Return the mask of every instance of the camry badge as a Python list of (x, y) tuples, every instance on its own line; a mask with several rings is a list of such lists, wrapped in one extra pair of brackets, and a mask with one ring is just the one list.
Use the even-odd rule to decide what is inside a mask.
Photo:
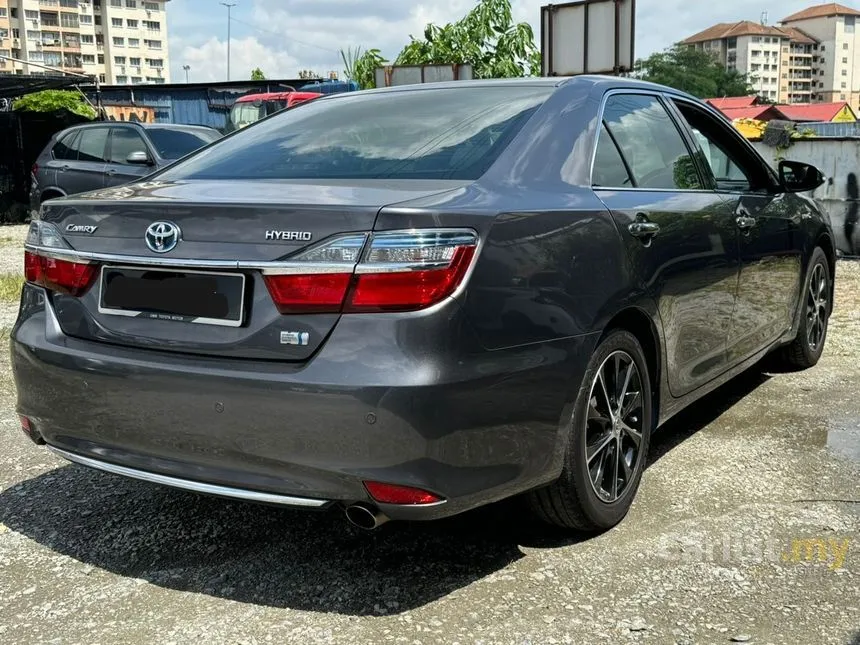
[(98, 227), (90, 225), (77, 225), (69, 224), (66, 228), (66, 232), (71, 233), (82, 233), (91, 235), (94, 234)]
[(166, 253), (174, 249), (181, 239), (181, 231), (177, 225), (173, 223), (164, 221), (159, 221), (151, 224), (148, 228), (145, 235), (145, 241), (149, 249), (157, 253)]

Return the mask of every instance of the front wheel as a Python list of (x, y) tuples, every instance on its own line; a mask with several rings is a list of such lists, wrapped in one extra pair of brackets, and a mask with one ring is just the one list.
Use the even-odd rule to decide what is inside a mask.
[(814, 252), (809, 264), (799, 305), (801, 309), (801, 319), (797, 335), (793, 342), (782, 350), (780, 356), (781, 366), (789, 369), (800, 370), (811, 368), (819, 362), (826, 342), (830, 314), (832, 310), (831, 296), (832, 292), (830, 269), (827, 259), (822, 249), (818, 247)]
[(530, 494), (530, 503), (536, 514), (545, 521), (565, 528), (593, 532), (605, 530), (618, 524), (628, 512), (637, 491), (646, 461), (653, 419), (651, 388), (645, 357), (640, 344), (634, 335), (624, 330), (617, 330), (608, 334), (595, 351), (589, 363), (575, 405), (563, 470), (559, 480)]

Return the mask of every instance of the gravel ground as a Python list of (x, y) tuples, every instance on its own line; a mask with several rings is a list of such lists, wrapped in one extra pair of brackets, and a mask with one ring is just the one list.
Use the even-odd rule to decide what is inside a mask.
[(383, 643), (711, 643), (860, 644), (860, 341), (860, 264), (841, 262), (838, 273), (838, 301), (825, 357), (817, 368), (797, 375), (749, 372), (671, 422), (654, 440), (653, 455), (632, 513), (618, 528), (591, 540), (561, 535), (534, 525), (513, 502), (434, 524), (388, 525), (371, 535), (351, 530), (340, 515), (300, 513), (193, 496), (68, 465), (28, 442), (17, 428), (8, 364), (0, 373), (0, 643)]
[[(23, 270), (23, 245), (29, 226), (25, 225), (10, 225), (8, 226), (0, 226), (0, 275), (13, 274), (21, 274)], [(18, 301), (0, 301), (0, 335), (6, 330), (11, 329), (17, 315)]]

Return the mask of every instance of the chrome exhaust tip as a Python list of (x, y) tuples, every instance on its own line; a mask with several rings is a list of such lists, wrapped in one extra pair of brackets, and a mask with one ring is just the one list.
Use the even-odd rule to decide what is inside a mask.
[(382, 525), (389, 521), (388, 517), (378, 509), (367, 504), (359, 503), (348, 506), (344, 511), (349, 522), (355, 526), (364, 530), (370, 531), (378, 528)]

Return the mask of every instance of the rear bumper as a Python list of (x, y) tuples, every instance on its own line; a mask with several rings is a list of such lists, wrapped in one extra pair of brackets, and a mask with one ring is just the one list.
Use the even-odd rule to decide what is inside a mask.
[[(21, 315), (13, 331), (11, 347), (13, 371), (18, 390), (18, 412), (30, 419), (37, 434), (65, 457), (107, 471), (200, 492), (259, 501), (322, 508), (334, 503), (371, 502), (362, 482), (372, 480), (420, 488), (442, 496), (447, 502), (432, 507), (379, 505), (391, 519), (430, 519), (455, 514), (547, 483), (558, 476), (564, 455), (566, 427), (587, 360), (597, 339), (593, 335), (509, 350), (467, 352), (439, 339), (439, 353), (410, 351), (408, 340), (415, 334), (427, 334), (427, 320), (402, 319), (390, 323), (385, 316), (345, 316), (314, 359), (300, 365), (220, 359), (118, 347), (64, 336), (43, 290), (27, 285), (24, 290)], [(449, 322), (462, 315), (453, 300), (434, 314)]]

